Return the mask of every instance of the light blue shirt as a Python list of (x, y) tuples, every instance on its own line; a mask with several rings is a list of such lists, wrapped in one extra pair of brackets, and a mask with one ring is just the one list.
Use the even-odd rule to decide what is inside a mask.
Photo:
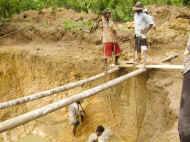
[(150, 27), (148, 26), (152, 24), (153, 26), (154, 24), (153, 18), (145, 13), (141, 12), (142, 13), (135, 13), (134, 17), (135, 29), (135, 35), (138, 37), (146, 36), (142, 34), (142, 30), (145, 30), (143, 29)]

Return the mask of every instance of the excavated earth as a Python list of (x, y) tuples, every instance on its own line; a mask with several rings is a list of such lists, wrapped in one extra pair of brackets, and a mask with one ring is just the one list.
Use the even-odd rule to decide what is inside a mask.
[[(73, 30), (66, 27), (64, 23), (71, 20), (75, 22), (82, 21), (91, 21), (96, 24), (97, 15), (90, 13), (78, 13), (74, 11), (66, 9), (46, 9), (39, 12), (35, 11), (27, 11), (21, 14), (15, 16), (7, 23), (1, 25), (0, 34), (5, 38), (0, 38), (0, 102), (20, 97), (29, 95), (33, 93), (45, 90), (94, 75), (103, 71), (102, 48), (100, 37), (101, 28), (91, 32), (88, 27)], [(101, 124), (111, 129), (113, 134), (110, 142), (179, 142), (177, 127), (182, 81), (182, 72), (178, 70), (150, 70), (143, 74), (128, 80), (95, 96), (83, 101), (83, 105), (86, 112), (86, 117), (84, 122), (78, 130), (77, 136), (73, 137), (71, 131), (71, 127), (68, 120), (67, 108), (63, 108), (46, 116), (1, 134), (0, 135), (0, 142), (82, 142), (86, 141), (90, 133), (94, 132), (97, 125)], [(190, 9), (182, 7), (150, 6), (150, 9), (155, 17), (157, 28), (148, 34), (150, 46), (148, 60), (151, 63), (158, 63), (164, 58), (171, 55), (177, 54), (180, 56), (167, 63), (174, 64), (183, 64), (183, 53), (187, 39), (187, 33), (190, 32)], [(131, 70), (125, 69), (111, 75), (74, 89), (29, 103), (8, 108), (0, 111), (0, 121), (6, 120), (27, 112), (41, 107), (61, 99), (110, 80), (130, 71)], [(123, 50), (121, 60), (130, 60), (133, 56), (133, 24), (130, 22), (126, 23), (117, 23), (120, 43)]]

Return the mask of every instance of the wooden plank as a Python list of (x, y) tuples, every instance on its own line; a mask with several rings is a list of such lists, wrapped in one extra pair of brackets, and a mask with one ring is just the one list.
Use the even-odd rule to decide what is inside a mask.
[[(157, 64), (153, 65), (145, 65), (145, 68), (148, 69), (158, 69), (173, 70), (183, 70), (184, 69), (184, 65), (177, 65), (165, 64), (161, 64), (155, 65)], [(143, 64), (133, 65), (135, 64), (123, 64), (119, 65), (119, 67), (132, 68), (143, 68)]]
[(36, 119), (43, 116), (49, 114), (47, 113), (53, 112), (66, 106), (75, 102), (92, 96), (98, 93), (99, 92), (104, 91), (104, 90), (114, 86), (130, 78), (138, 75), (146, 71), (146, 69), (137, 69), (137, 70), (112, 80), (97, 86), (93, 88), (87, 90), (75, 95), (69, 97), (58, 101), (48, 105), (24, 114), (18, 116), (2, 122), (0, 122), (0, 132), (3, 132), (16, 127), (24, 124), (28, 122)]
[(33, 95), (26, 96), (19, 98), (0, 103), (0, 109), (2, 109), (7, 108), (12, 106), (21, 104), (36, 100), (42, 98), (50, 96), (54, 94), (62, 92), (76, 87), (81, 86), (87, 83), (98, 79), (106, 75), (114, 72), (120, 69), (117, 67), (114, 68), (106, 72), (101, 73), (94, 76), (90, 77), (86, 79), (81, 80), (74, 82), (69, 83), (62, 86), (57, 87), (52, 89), (40, 92), (32, 94)]

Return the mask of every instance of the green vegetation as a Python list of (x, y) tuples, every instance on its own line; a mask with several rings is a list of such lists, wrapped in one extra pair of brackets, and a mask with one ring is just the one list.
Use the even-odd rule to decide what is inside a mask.
[(186, 5), (190, 5), (190, 0), (183, 0), (183, 4)]
[[(78, 11), (84, 11), (88, 12), (90, 11), (98, 13), (102, 11), (102, 10), (106, 8), (110, 8), (112, 10), (114, 19), (127, 21), (127, 20), (131, 19), (132, 13), (132, 7), (137, 0), (0, 0), (0, 18), (7, 18), (11, 16), (16, 13), (31, 9), (38, 10), (49, 7), (63, 7), (70, 8), (74, 9)], [(145, 5), (150, 4), (159, 4), (178, 5), (190, 5), (190, 1), (188, 0), (141, 0)]]
[(93, 26), (93, 21), (88, 20), (90, 21), (81, 21), (83, 20), (77, 21), (71, 20), (67, 20), (65, 21), (64, 21), (63, 25), (65, 30), (70, 31), (80, 31), (78, 30), (90, 31), (90, 30)]

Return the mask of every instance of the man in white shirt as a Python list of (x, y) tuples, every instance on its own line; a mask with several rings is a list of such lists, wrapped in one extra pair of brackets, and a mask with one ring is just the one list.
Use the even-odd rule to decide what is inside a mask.
[(133, 10), (135, 11), (134, 19), (135, 27), (135, 56), (136, 54), (135, 58), (137, 61), (141, 60), (141, 56), (144, 56), (144, 65), (146, 61), (146, 54), (148, 47), (147, 41), (146, 39), (146, 35), (150, 30), (153, 27), (154, 23), (153, 18), (152, 18), (145, 13), (143, 11), (144, 7), (142, 3), (141, 2), (137, 2), (135, 6), (134, 8), (133, 6)]
[(71, 125), (73, 125), (73, 134), (75, 137), (77, 128), (79, 126), (82, 121), (83, 123), (84, 117), (84, 115), (85, 113), (81, 105), (80, 101), (78, 101), (70, 105), (69, 106), (69, 111), (68, 109), (69, 116), (69, 120)]
[(92, 133), (89, 137), (87, 142), (109, 142), (109, 140), (112, 134), (111, 131), (112, 130), (106, 129), (101, 125), (99, 125), (96, 130), (96, 133)]

